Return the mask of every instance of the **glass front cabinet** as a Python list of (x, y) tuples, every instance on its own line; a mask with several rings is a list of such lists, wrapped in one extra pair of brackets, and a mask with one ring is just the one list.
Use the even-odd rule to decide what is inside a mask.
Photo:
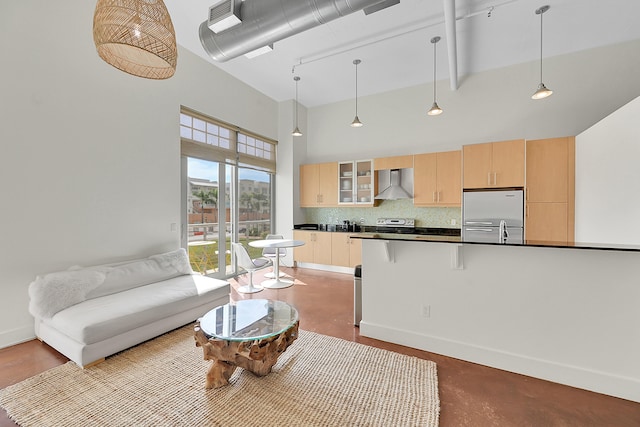
[(339, 174), (339, 205), (373, 205), (374, 201), (375, 182), (374, 177), (373, 164), (373, 160), (360, 160), (356, 161), (339, 162), (338, 172)]

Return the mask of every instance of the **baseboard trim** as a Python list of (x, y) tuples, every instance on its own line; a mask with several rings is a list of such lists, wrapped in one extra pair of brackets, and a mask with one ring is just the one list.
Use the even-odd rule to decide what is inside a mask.
[(576, 366), (534, 358), (521, 354), (517, 354), (438, 337), (372, 323), (362, 320), (360, 324), (360, 335), (427, 351), (499, 369), (574, 387), (629, 400), (640, 403), (640, 380), (633, 378), (620, 376), (604, 372), (586, 369)]
[(349, 274), (354, 274), (354, 268), (341, 266), (326, 265), (310, 263), (296, 262), (296, 267), (303, 268), (333, 272)]
[(0, 348), (5, 348), (32, 340), (36, 338), (33, 325), (31, 325), (0, 332)]

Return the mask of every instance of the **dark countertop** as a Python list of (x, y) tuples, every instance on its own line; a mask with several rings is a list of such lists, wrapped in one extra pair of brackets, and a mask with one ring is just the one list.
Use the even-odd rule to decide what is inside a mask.
[(397, 240), (416, 241), (416, 240), (425, 241), (454, 242), (459, 243), (461, 240), (461, 229), (457, 228), (446, 228), (418, 227), (412, 228), (407, 232), (379, 232), (377, 226), (370, 226), (366, 225), (358, 226), (359, 231), (348, 231), (342, 230), (339, 226), (334, 230), (318, 230), (316, 224), (300, 224), (293, 227), (297, 230), (307, 230), (316, 231), (320, 233), (327, 232), (332, 232), (347, 233), (351, 238), (372, 239)]
[[(461, 228), (420, 227), (415, 227), (406, 232), (381, 232), (386, 235), (391, 234), (396, 234), (400, 236), (407, 236), (424, 235), (460, 237), (461, 233)], [(340, 225), (331, 225), (331, 229), (327, 230), (319, 230), (318, 224), (297, 224), (293, 226), (295, 230), (302, 230), (324, 232), (341, 232), (354, 234), (363, 233), (376, 233), (380, 234), (378, 226), (372, 225), (357, 225), (357, 231), (352, 231), (342, 230)]]
[(294, 229), (313, 229), (319, 232), (340, 232), (349, 233), (351, 238), (405, 241), (418, 241), (452, 243), (461, 243), (467, 245), (491, 245), (514, 246), (537, 247), (549, 247), (571, 249), (630, 251), (640, 252), (640, 245), (609, 244), (578, 242), (571, 243), (551, 241), (542, 241), (528, 240), (521, 244), (508, 243), (472, 242), (463, 242), (461, 236), (461, 229), (457, 228), (440, 228), (416, 227), (408, 233), (377, 232), (377, 226), (371, 226), (367, 225), (359, 226), (360, 231), (343, 231), (339, 227), (334, 231), (317, 230), (317, 224), (301, 224), (294, 226)]
[(609, 244), (587, 243), (583, 243), (579, 242), (571, 243), (548, 241), (526, 241), (522, 244), (505, 243), (475, 242), (463, 242), (460, 236), (432, 235), (407, 235), (391, 233), (381, 233), (371, 232), (369, 233), (351, 233), (350, 237), (355, 238), (368, 239), (406, 241), (421, 241), (451, 243), (461, 243), (465, 245), (485, 245), (502, 246), (525, 247), (548, 247), (570, 249), (610, 250), (621, 251), (631, 251), (640, 252), (640, 245), (634, 245)]

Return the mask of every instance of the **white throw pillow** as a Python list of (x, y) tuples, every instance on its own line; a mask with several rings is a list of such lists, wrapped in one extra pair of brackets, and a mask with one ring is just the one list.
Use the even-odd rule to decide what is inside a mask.
[(167, 268), (172, 267), (183, 274), (191, 274), (193, 273), (187, 252), (184, 248), (180, 248), (176, 250), (162, 254), (149, 256), (149, 259), (152, 259), (158, 262), (162, 267)]
[(104, 282), (106, 276), (103, 272), (95, 270), (78, 270), (76, 271), (67, 271), (51, 273), (43, 276), (37, 276), (35, 281), (30, 284), (28, 291), (30, 297), (29, 308), (30, 313), (36, 317), (43, 318), (50, 318), (58, 312), (68, 307), (81, 302), (85, 300), (87, 294)]
[(145, 285), (170, 279), (185, 274), (191, 274), (192, 272), (186, 251), (182, 247), (178, 250), (162, 254), (150, 256), (149, 258), (128, 263), (116, 265), (111, 267), (95, 267), (100, 271), (105, 271), (106, 275), (104, 282), (98, 287), (87, 294), (87, 299), (108, 295)]

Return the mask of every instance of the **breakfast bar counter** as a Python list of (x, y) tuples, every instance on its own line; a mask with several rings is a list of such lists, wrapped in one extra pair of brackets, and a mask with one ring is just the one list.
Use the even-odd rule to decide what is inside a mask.
[(480, 245), (501, 246), (524, 247), (539, 247), (600, 250), (611, 251), (636, 251), (640, 252), (640, 245), (591, 243), (581, 242), (570, 242), (572, 243), (551, 241), (525, 240), (525, 242), (520, 244), (516, 243), (465, 242), (459, 235), (447, 234), (411, 234), (389, 233), (365, 232), (351, 233), (348, 235), (352, 238), (395, 241), (417, 241), (432, 242), (455, 243), (467, 245)]
[(637, 306), (640, 299), (640, 251), (633, 248), (584, 247), (464, 243), (456, 240), (423, 240), (373, 234), (353, 233), (352, 238), (362, 238), (362, 306), (361, 335), (416, 348), (506, 370), (640, 402), (640, 311)]

